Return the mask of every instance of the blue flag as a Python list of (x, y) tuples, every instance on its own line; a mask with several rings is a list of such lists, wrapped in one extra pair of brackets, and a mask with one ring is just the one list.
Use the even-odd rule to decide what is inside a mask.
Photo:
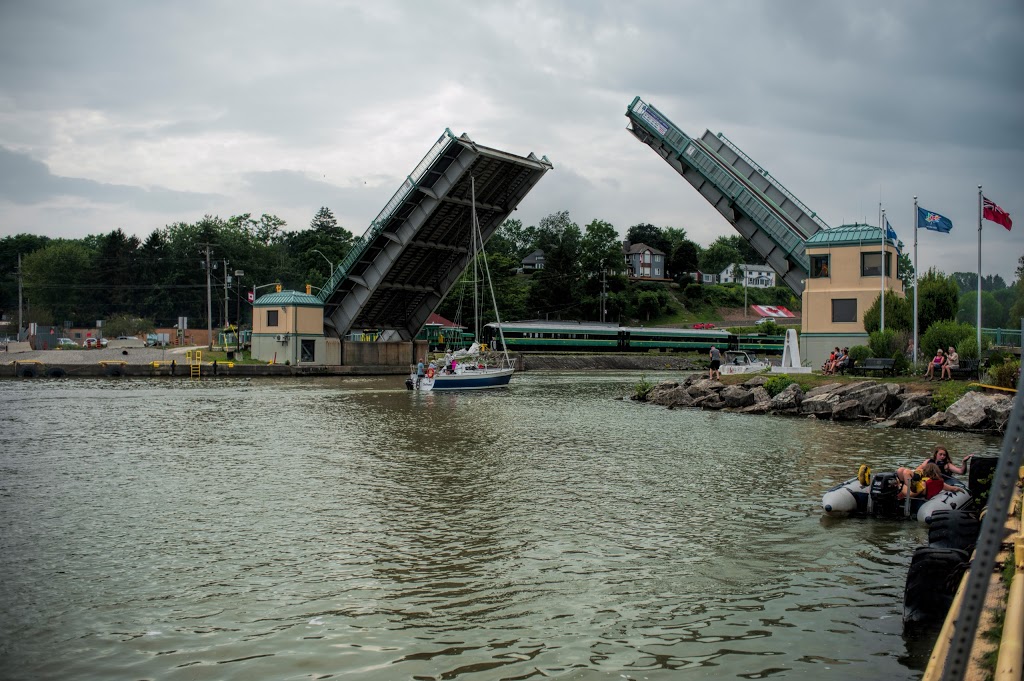
[(917, 227), (949, 234), (953, 226), (951, 220), (939, 214), (918, 207), (917, 222)]
[(896, 248), (898, 255), (901, 251), (898, 245), (898, 237), (894, 230), (891, 226), (887, 218), (885, 220), (885, 238), (892, 241), (892, 242)]

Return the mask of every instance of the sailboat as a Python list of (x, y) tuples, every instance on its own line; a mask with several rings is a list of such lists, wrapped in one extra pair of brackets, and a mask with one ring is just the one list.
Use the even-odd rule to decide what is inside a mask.
[[(476, 214), (475, 197), (475, 180), (471, 177), (472, 218), (471, 233), (471, 255), (474, 267), (474, 335), (475, 341), (469, 349), (446, 356), (443, 366), (426, 368), (424, 376), (419, 376), (415, 368), (407, 382), (407, 388), (425, 391), (467, 390), (496, 388), (508, 386), (514, 371), (514, 365), (508, 355), (502, 333), (501, 342), (502, 349), (500, 353), (484, 353), (480, 343), (480, 304), (478, 292), (479, 275), (477, 255), (484, 252), (482, 235)], [(487, 260), (485, 256), (482, 260), (485, 278), (494, 308), (500, 334), (501, 322)]]

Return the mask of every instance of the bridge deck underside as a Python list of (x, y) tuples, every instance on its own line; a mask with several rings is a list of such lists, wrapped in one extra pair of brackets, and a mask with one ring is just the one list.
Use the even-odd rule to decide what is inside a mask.
[(475, 184), (476, 214), (484, 240), (490, 237), (551, 165), (545, 161), (520, 157), (459, 140), (449, 146), (431, 165), (412, 191), (384, 223), (325, 304), (325, 318), (337, 336), (361, 328), (392, 330), (402, 339), (412, 339), (471, 262), (471, 238), (473, 190)]

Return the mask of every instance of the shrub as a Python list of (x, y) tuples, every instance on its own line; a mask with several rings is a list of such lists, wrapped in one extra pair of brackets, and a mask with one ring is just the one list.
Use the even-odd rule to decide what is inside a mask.
[(855, 364), (859, 363), (868, 358), (873, 356), (870, 348), (862, 345), (857, 345), (850, 348), (849, 354), (850, 358)]
[(945, 352), (950, 345), (959, 349), (964, 340), (975, 336), (975, 327), (969, 324), (952, 321), (938, 321), (930, 325), (920, 341), (919, 352), (925, 357), (932, 357), (940, 347)]
[[(988, 357), (988, 365), (993, 368), (1004, 364), (1007, 359), (1007, 355), (1003, 351), (995, 350), (990, 353)], [(976, 345), (976, 341), (972, 340), (970, 342), (972, 346)], [(967, 345), (967, 341), (965, 341), (963, 345)], [(964, 356), (961, 351), (961, 356)]]
[(883, 331), (875, 331), (870, 333), (869, 338), (869, 347), (874, 357), (883, 358), (893, 357), (895, 353), (899, 352), (903, 349), (897, 347), (896, 334), (894, 330), (888, 328)]
[(966, 383), (955, 381), (951, 381), (938, 384), (934, 390), (932, 396), (932, 406), (939, 411), (944, 411), (968, 392), (975, 390), (976, 388)]
[[(961, 340), (960, 344), (955, 346), (958, 354), (961, 359), (975, 359), (979, 357), (976, 338), (972, 337)], [(990, 356), (989, 362), (991, 364), (995, 363)], [(1001, 356), (997, 363), (1002, 363), (1002, 359)]]
[(634, 386), (633, 400), (641, 401), (645, 401), (655, 386), (656, 385), (647, 379), (646, 375), (641, 375), (640, 379)]
[(776, 375), (769, 378), (763, 386), (770, 396), (774, 397), (783, 391), (790, 385), (797, 382), (796, 380), (786, 375)]
[(1006, 388), (1016, 388), (1019, 382), (1020, 362), (1016, 360), (1011, 360), (1005, 362), (999, 366), (994, 368), (989, 371), (989, 375), (994, 385)]

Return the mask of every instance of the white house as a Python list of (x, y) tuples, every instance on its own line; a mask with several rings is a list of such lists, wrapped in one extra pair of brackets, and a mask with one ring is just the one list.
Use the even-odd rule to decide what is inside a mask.
[(734, 282), (743, 283), (748, 287), (761, 288), (769, 288), (776, 286), (776, 273), (769, 265), (758, 265), (742, 264), (738, 266), (742, 273), (740, 278), (735, 278), (734, 273), (737, 267), (735, 263), (726, 267), (718, 276), (718, 282), (723, 283), (730, 283)]

